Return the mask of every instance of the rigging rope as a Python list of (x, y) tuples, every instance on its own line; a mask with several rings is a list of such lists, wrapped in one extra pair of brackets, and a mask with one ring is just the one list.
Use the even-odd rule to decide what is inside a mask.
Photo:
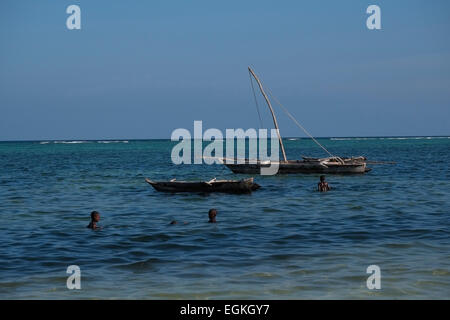
[(270, 90), (271, 89), (266, 88), (266, 89), (271, 97), (273, 99), (277, 102), (282, 109), (297, 126), (306, 134), (331, 157), (340, 159), (340, 158), (333, 155), (308, 132), (295, 118), (281, 103), (272, 93)]
[(263, 125), (261, 116), (257, 99), (254, 88), (253, 81), (250, 71), (249, 72), (249, 76), (251, 84), (253, 94), (259, 119), (260, 127), (260, 129), (263, 128)]

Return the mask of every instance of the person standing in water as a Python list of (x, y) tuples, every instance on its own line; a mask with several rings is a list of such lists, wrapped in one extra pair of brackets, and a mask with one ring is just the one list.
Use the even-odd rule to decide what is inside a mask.
[(208, 213), (209, 219), (208, 223), (216, 223), (217, 210), (215, 209), (210, 209)]
[(97, 230), (102, 228), (96, 225), (100, 220), (100, 213), (96, 211), (92, 211), (91, 214), (91, 221), (87, 227), (88, 228), (93, 230)]
[(318, 184), (318, 191), (321, 192), (325, 192), (330, 190), (331, 188), (325, 180), (325, 176), (323, 175), (321, 176), (320, 177), (320, 182)]

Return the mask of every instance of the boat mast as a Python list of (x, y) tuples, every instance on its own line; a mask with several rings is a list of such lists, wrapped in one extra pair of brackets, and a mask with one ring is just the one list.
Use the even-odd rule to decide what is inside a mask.
[(257, 82), (261, 92), (266, 101), (269, 108), (271, 112), (275, 128), (276, 128), (279, 142), (284, 160), (284, 162), (287, 162), (287, 159), (284, 147), (281, 136), (280, 134), (278, 125), (277, 120), (270, 102), (266, 94), (263, 89), (262, 85), (260, 81), (256, 75), (250, 67), (248, 67), (249, 72), (250, 72)]

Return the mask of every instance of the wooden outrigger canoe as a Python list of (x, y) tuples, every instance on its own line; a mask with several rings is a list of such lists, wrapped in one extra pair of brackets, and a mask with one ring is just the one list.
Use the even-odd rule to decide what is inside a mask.
[(174, 179), (170, 181), (160, 181), (156, 182), (146, 178), (145, 181), (151, 185), (157, 191), (174, 193), (183, 192), (189, 192), (208, 193), (215, 192), (239, 194), (247, 194), (260, 188), (260, 185), (256, 184), (253, 178), (249, 178), (240, 180), (219, 180), (213, 179), (207, 182), (203, 181), (194, 182), (188, 181), (177, 181)]

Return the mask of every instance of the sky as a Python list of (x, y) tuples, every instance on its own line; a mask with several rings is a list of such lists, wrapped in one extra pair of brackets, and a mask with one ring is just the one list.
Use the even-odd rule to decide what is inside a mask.
[[(193, 132), (193, 120), (203, 120), (203, 128), (259, 128), (259, 122), (251, 89), (247, 67), (251, 65), (267, 89), (315, 136), (417, 136), (450, 135), (450, 0), (421, 1), (415, 0), (382, 1), (376, 0), (234, 1), (195, 1), (153, 0), (149, 1), (1, 0), (0, 5), (0, 140), (129, 139), (170, 138), (172, 131), (178, 128), (185, 128)], [(273, 101), (282, 136), (305, 136)], [(381, 10), (381, 30), (369, 30), (366, 26), (367, 6), (377, 4)], [(74, 3), (81, 8), (81, 30), (68, 30), (66, 8)], [(264, 128), (273, 128), (268, 109), (258, 93)]]

